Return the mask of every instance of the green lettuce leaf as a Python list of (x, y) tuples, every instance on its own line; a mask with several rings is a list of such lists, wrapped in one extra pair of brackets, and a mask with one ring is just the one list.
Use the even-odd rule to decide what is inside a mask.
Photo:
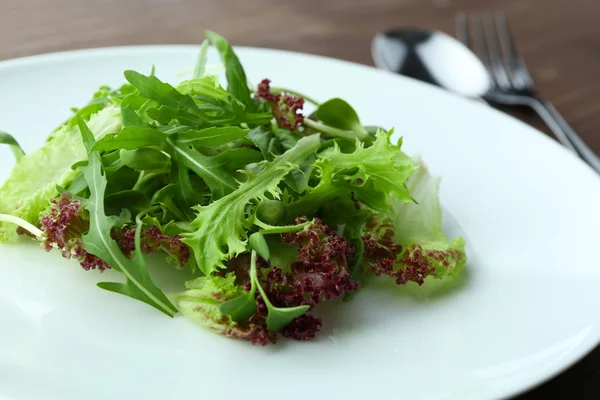
[[(0, 213), (11, 214), (32, 223), (37, 222), (39, 213), (46, 208), (50, 200), (59, 194), (57, 187), (66, 187), (79, 175), (79, 171), (70, 168), (74, 164), (88, 158), (78, 127), (64, 124), (53, 132), (50, 139), (41, 147), (29, 154), (23, 156), (15, 166), (0, 189)], [(108, 134), (119, 130), (121, 125), (120, 108), (109, 106), (90, 117), (88, 124), (90, 129), (98, 140)], [(15, 233), (14, 225), (0, 223), (0, 242), (8, 241)]]
[(263, 163), (264, 168), (255, 175), (249, 175), (248, 180), (243, 183), (234, 191), (207, 206), (198, 206), (194, 208), (197, 213), (196, 217), (192, 224), (197, 231), (184, 235), (183, 242), (187, 244), (192, 248), (198, 265), (205, 275), (210, 275), (224, 266), (223, 261), (246, 251), (248, 223), (246, 213), (246, 206), (252, 202), (258, 202), (271, 198), (279, 198), (281, 194), (279, 184), (291, 170), (297, 169), (304, 159), (316, 151), (320, 145), (320, 139), (317, 134), (300, 139), (296, 146), (272, 161)]
[(449, 241), (442, 229), (442, 211), (438, 197), (440, 178), (432, 176), (425, 165), (417, 161), (418, 168), (412, 176), (407, 180), (407, 188), (417, 203), (408, 203), (401, 201), (396, 201), (391, 205), (390, 214), (395, 233), (394, 241), (402, 245), (405, 250), (405, 254), (410, 260), (418, 256), (427, 262), (435, 266), (435, 272), (431, 277), (440, 278), (448, 276), (456, 277), (462, 270), (467, 260), (465, 250), (465, 240), (461, 237), (456, 237)]
[(236, 323), (227, 315), (220, 310), (220, 306), (227, 301), (248, 294), (240, 286), (235, 285), (235, 273), (230, 273), (225, 276), (205, 276), (186, 282), (187, 290), (171, 296), (172, 301), (181, 313), (192, 320), (197, 324), (227, 337), (246, 340), (256, 343), (264, 343), (269, 334), (264, 326), (246, 322), (242, 323)]

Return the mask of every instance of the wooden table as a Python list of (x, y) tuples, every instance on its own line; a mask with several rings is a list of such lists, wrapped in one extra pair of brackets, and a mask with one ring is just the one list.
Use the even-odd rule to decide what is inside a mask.
[[(377, 31), (395, 26), (416, 26), (439, 29), (453, 34), (454, 14), (458, 11), (484, 11), (501, 10), (507, 14), (519, 46), (544, 96), (554, 103), (576, 130), (593, 149), (600, 152), (600, 77), (600, 1), (594, 0), (212, 0), (0, 0), (0, 60), (45, 52), (103, 46), (175, 43), (199, 43), (203, 36), (203, 30), (209, 28), (226, 36), (233, 44), (278, 48), (319, 54), (371, 65), (370, 40)], [(600, 348), (564, 374), (519, 399), (600, 399)], [(532, 115), (521, 112), (520, 117), (538, 127), (543, 127)]]

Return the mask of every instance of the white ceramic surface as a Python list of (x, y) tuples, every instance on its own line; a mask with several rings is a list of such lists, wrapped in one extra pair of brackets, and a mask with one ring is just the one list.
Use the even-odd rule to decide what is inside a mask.
[[(347, 99), (358, 111), (364, 123), (392, 127), (405, 137), (405, 150), (423, 155), (433, 172), (443, 176), (441, 198), (451, 229), (463, 231), (469, 244), (468, 280), (463, 288), (440, 298), (418, 299), (394, 291), (365, 289), (353, 302), (336, 308), (318, 341), (262, 348), (216, 336), (180, 316), (172, 320), (145, 305), (94, 287), (101, 276), (30, 244), (0, 246), (0, 398), (5, 399), (259, 399), (284, 398), (289, 400), (312, 399), (493, 399), (518, 393), (560, 372), (588, 352), (600, 339), (600, 262), (597, 250), (600, 221), (600, 180), (589, 168), (564, 149), (526, 125), (477, 102), (466, 100), (426, 85), (363, 66), (319, 57), (269, 50), (239, 48), (238, 53), (253, 83), (268, 76), (274, 85), (293, 88), (322, 100), (334, 95)], [(194, 65), (198, 47), (170, 46), (103, 49), (46, 55), (0, 63), (0, 128), (16, 135), (27, 151), (39, 146), (49, 132), (69, 114), (69, 107), (83, 104), (100, 84), (120, 85), (125, 68), (148, 72), (154, 63), (159, 77), (173, 81), (180, 70)], [(0, 179), (7, 175), (13, 161), (8, 149), (0, 147)]]

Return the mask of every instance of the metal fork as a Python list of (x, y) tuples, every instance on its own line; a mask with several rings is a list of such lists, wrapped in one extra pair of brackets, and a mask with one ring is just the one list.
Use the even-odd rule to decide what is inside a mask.
[(464, 13), (458, 13), (456, 17), (456, 27), (458, 39), (479, 56), (489, 73), (493, 83), (492, 88), (484, 95), (484, 99), (492, 104), (527, 106), (536, 111), (552, 131), (559, 142), (576, 153), (600, 174), (600, 160), (567, 123), (552, 104), (540, 97), (530, 74), (522, 57), (518, 52), (508, 25), (506, 17), (503, 13), (493, 13), (473, 14), (468, 16)]

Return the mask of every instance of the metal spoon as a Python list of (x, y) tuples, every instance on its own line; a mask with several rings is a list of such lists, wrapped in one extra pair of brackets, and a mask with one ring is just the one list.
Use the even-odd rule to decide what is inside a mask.
[[(494, 92), (494, 83), (485, 66), (471, 50), (458, 40), (442, 32), (425, 30), (416, 28), (406, 28), (393, 30), (377, 34), (372, 41), (372, 56), (377, 67), (433, 84), (467, 97), (484, 98), (489, 101), (490, 93)], [(531, 106), (549, 126), (557, 138), (564, 146), (573, 151), (597, 171), (600, 172), (600, 159), (585, 144), (559, 115), (555, 110), (553, 115), (543, 107), (541, 101), (537, 100)], [(510, 104), (496, 99), (492, 103)], [(541, 107), (534, 107), (537, 103)], [(520, 104), (514, 102), (510, 105)]]
[(425, 30), (416, 28), (407, 28), (394, 30), (377, 34), (372, 41), (372, 56), (377, 67), (407, 76), (439, 86), (467, 97), (481, 97), (490, 90), (492, 83), (486, 68), (476, 55), (458, 40), (442, 32)]

